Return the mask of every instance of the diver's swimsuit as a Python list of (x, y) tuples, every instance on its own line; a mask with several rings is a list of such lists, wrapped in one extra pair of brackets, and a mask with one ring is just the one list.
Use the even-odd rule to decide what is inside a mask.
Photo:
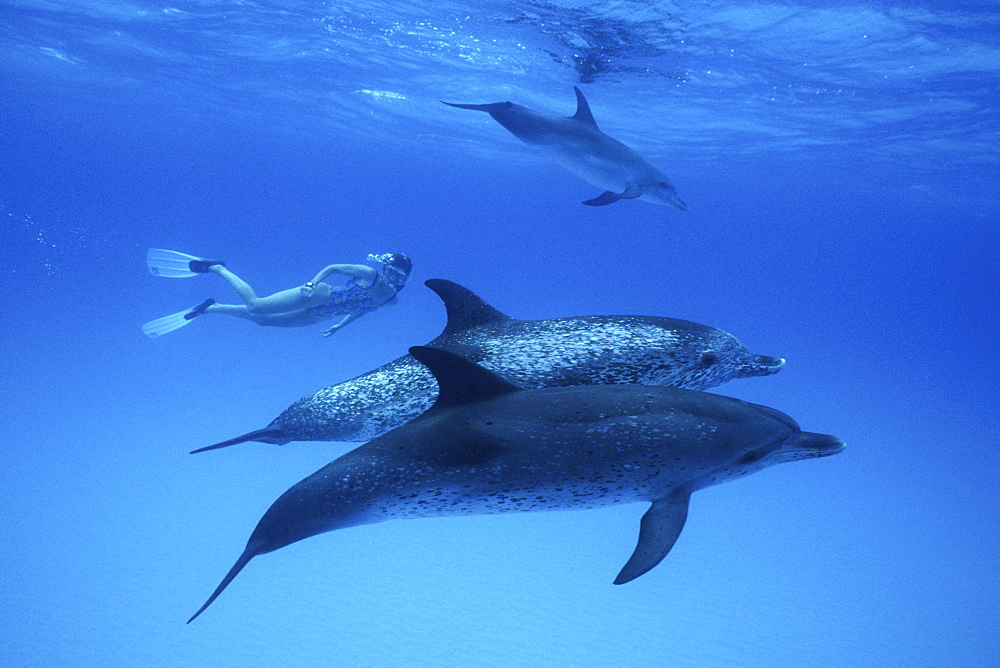
[(307, 309), (311, 313), (317, 317), (328, 318), (340, 315), (366, 314), (374, 311), (395, 299), (395, 295), (377, 303), (372, 295), (375, 283), (367, 287), (361, 286), (353, 279), (344, 285), (332, 288), (330, 297), (325, 304)]

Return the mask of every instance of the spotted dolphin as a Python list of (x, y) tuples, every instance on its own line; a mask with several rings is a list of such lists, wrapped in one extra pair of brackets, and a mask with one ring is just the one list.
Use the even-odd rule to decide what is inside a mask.
[(773, 409), (714, 394), (676, 388), (627, 385), (602, 385), (525, 389), (453, 353), (429, 347), (413, 347), (409, 352), (431, 370), (441, 390), (435, 404), (421, 416), (343, 455), (283, 493), (263, 515), (240, 557), (192, 620), (201, 614), (253, 558), (323, 532), (396, 519), (562, 509), (583, 509), (645, 501), (652, 504), (641, 520), (637, 546), (613, 583), (624, 584), (654, 568), (670, 551), (685, 524), (691, 492), (781, 463), (836, 454), (845, 447), (835, 436), (803, 432), (791, 417)]
[(670, 205), (685, 211), (688, 206), (679, 199), (671, 182), (660, 170), (632, 149), (601, 131), (598, 127), (586, 99), (580, 89), (574, 86), (578, 108), (572, 117), (564, 117), (534, 110), (508, 101), (488, 104), (460, 104), (443, 102), (449, 106), (486, 112), (520, 140), (536, 149), (582, 179), (606, 191), (598, 197), (582, 202), (591, 206), (601, 206), (611, 204), (621, 199), (638, 199), (652, 203)]
[[(684, 320), (652, 316), (582, 316), (537, 320), (518, 320), (505, 315), (465, 287), (445, 279), (430, 279), (424, 283), (443, 299), (448, 321), (442, 333), (426, 345), (455, 352), (496, 372), (517, 378), (527, 388), (596, 384), (642, 384), (707, 389), (737, 378), (772, 375), (782, 368), (784, 359), (752, 354), (733, 336), (720, 330)], [(433, 404), (437, 389), (431, 373), (408, 354), (377, 368), (299, 399), (265, 427), (194, 451), (199, 452), (251, 441), (281, 445), (293, 441), (367, 441), (421, 414)]]

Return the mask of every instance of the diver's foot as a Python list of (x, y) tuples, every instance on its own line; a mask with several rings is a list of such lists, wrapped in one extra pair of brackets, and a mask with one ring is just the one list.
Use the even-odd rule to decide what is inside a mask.
[(194, 273), (209, 273), (212, 266), (217, 265), (224, 267), (226, 266), (224, 262), (209, 260), (191, 260), (189, 263), (189, 270)]
[(208, 299), (191, 309), (188, 313), (184, 314), (184, 320), (190, 320), (205, 313), (208, 307), (216, 303), (214, 299)]

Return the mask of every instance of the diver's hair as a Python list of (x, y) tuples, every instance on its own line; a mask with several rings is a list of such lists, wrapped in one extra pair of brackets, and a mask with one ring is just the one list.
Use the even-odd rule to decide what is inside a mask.
[(385, 267), (391, 267), (407, 275), (411, 274), (412, 268), (412, 263), (408, 257), (402, 253), (382, 253), (378, 254), (368, 254), (367, 261), (371, 263), (379, 263)]

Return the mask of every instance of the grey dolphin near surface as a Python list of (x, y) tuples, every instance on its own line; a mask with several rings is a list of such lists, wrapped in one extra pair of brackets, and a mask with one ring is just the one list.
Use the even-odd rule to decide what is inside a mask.
[(844, 442), (833, 436), (802, 432), (794, 420), (777, 410), (718, 395), (675, 388), (622, 385), (524, 389), (448, 351), (416, 346), (409, 352), (430, 368), (440, 387), (439, 398), (425, 414), (349, 452), (290, 488), (263, 515), (238, 560), (189, 623), (208, 607), (252, 558), (320, 533), (394, 519), (561, 509), (582, 509), (644, 501), (652, 504), (641, 520), (638, 544), (615, 580), (615, 584), (627, 583), (655, 567), (670, 551), (685, 523), (691, 492), (749, 474), (775, 464), (835, 454), (843, 450)]
[[(651, 316), (584, 316), (537, 320), (518, 320), (505, 315), (461, 285), (444, 279), (430, 279), (424, 283), (443, 299), (448, 315), (444, 332), (426, 345), (455, 352), (496, 372), (514, 377), (525, 387), (628, 383), (707, 389), (736, 378), (771, 375), (782, 369), (784, 359), (751, 354), (734, 336), (720, 330), (684, 320)], [(281, 445), (293, 441), (367, 441), (410, 420), (432, 406), (437, 392), (434, 379), (424, 366), (407, 354), (376, 369), (301, 398), (265, 427), (194, 451), (199, 452), (252, 441)]]
[(592, 206), (609, 205), (621, 199), (638, 199), (652, 203), (670, 205), (685, 211), (688, 206), (679, 199), (671, 182), (660, 170), (632, 149), (599, 130), (583, 93), (574, 85), (578, 108), (572, 117), (564, 117), (537, 111), (511, 102), (484, 104), (459, 104), (443, 102), (449, 106), (486, 112), (505, 128), (525, 143), (535, 148), (582, 179), (607, 191), (599, 196), (582, 203)]

